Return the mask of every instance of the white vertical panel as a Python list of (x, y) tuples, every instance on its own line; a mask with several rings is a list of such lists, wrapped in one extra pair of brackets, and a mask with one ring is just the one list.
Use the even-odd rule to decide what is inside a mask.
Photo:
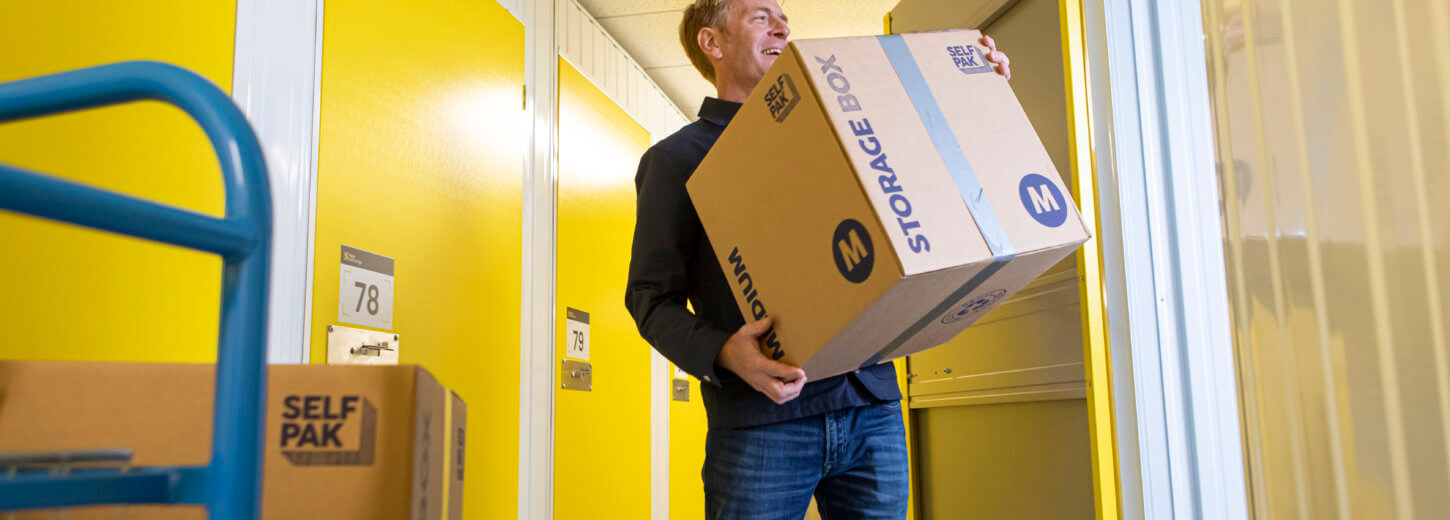
[(615, 63), (616, 91), (619, 99), (624, 99), (631, 110), (638, 107), (629, 97), (629, 82), (632, 69), (632, 63), (628, 55), (616, 44), (615, 46), (617, 53), (614, 63)]
[(603, 32), (592, 19), (589, 25), (589, 30), (592, 35), (595, 54), (594, 77), (599, 78), (600, 89), (608, 95), (612, 95), (612, 85), (613, 79), (610, 69), (613, 55), (611, 51), (611, 44)]
[(566, 29), (567, 55), (572, 56), (582, 64), (581, 50), (584, 48), (582, 35), (582, 31), (580, 27), (580, 12), (578, 6), (571, 1), (565, 1), (563, 11), (566, 17)]
[(638, 94), (638, 83), (639, 79), (633, 64), (630, 64), (625, 75), (625, 81), (624, 96), (631, 110), (637, 110), (641, 104)]
[[(555, 14), (553, 18), (554, 33), (558, 50), (562, 53), (567, 53), (569, 48), (568, 35), (568, 20), (567, 11), (570, 7), (570, 0), (554, 0), (552, 3), (555, 9)], [(539, 1), (537, 0), (527, 0), (530, 1)]]
[(555, 225), (556, 141), (558, 28), (562, 27), (556, 7), (571, 3), (566, 0), (522, 0), (525, 13), (525, 80), (531, 129), (523, 183), (523, 223), (520, 366), (518, 488), (518, 518), (523, 519), (547, 519), (552, 517), (554, 425), (553, 421), (555, 380), (554, 359), (556, 229)]
[[(600, 27), (591, 18), (589, 27), (590, 31), (593, 36), (593, 41), (595, 52), (595, 76), (605, 79), (606, 82), (612, 82), (612, 77), (610, 74), (610, 65), (613, 57), (610, 39)], [(606, 83), (603, 88), (606, 92), (610, 92), (609, 83)]]
[(268, 326), (268, 361), (272, 363), (306, 363), (309, 358), (312, 272), (312, 246), (316, 180), (317, 123), (320, 70), (322, 3), (317, 0), (241, 0), (237, 1), (233, 98), (255, 130), (266, 158), (273, 203), (273, 239)]
[(579, 45), (578, 46), (579, 70), (592, 80), (597, 78), (597, 72), (594, 68), (598, 51), (596, 36), (597, 32), (593, 30), (591, 23), (584, 11), (576, 5), (570, 13), (575, 19), (574, 28), (578, 36)]
[(605, 50), (607, 69), (605, 73), (609, 79), (608, 86), (610, 94), (614, 99), (622, 101), (622, 107), (627, 110), (632, 108), (625, 97), (621, 95), (621, 86), (623, 82), (623, 69), (620, 65), (625, 55), (624, 51), (611, 41), (606, 40)]
[(607, 40), (591, 18), (586, 18), (586, 23), (580, 24), (588, 36), (587, 40), (590, 58), (590, 62), (587, 69), (593, 78), (604, 79), (604, 71), (606, 62)]

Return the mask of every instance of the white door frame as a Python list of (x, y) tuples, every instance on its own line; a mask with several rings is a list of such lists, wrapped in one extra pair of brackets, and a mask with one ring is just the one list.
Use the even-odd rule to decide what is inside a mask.
[(309, 359), (314, 223), (320, 87), (323, 0), (237, 0), (232, 98), (247, 118), (257, 136), (266, 159), (273, 209), (273, 237), (268, 319), (268, 363), (307, 363)]
[(520, 519), (550, 519), (553, 514), (554, 393), (556, 388), (554, 361), (556, 240), (557, 132), (557, 48), (555, 34), (555, 0), (521, 0), (525, 30), (525, 100), (530, 121), (529, 146), (526, 154), (523, 183), (523, 239), (520, 366), (518, 515)]
[(1085, 18), (1094, 112), (1093, 127), (1105, 289), (1113, 369), (1113, 393), (1123, 518), (1235, 519), (1248, 517), (1233, 346), (1231, 337), (1201, 13), (1199, 0), (1085, 0)]

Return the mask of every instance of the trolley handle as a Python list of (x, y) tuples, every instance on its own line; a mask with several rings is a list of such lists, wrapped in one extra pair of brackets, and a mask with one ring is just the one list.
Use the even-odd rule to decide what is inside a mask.
[(0, 84), (0, 123), (140, 100), (155, 100), (174, 105), (192, 117), (209, 137), (218, 158), (226, 192), (225, 217), (213, 217), (0, 164), (0, 209), (215, 253), (224, 259), (211, 462), (207, 466), (133, 468), (127, 472), (94, 470), (59, 476), (23, 475), (0, 481), (0, 510), (119, 503), (205, 503), (212, 519), (257, 519), (261, 494), (261, 451), (266, 374), (265, 355), (266, 312), (271, 236), (271, 203), (264, 156), (248, 122), (228, 96), (205, 78), (179, 67), (157, 62), (125, 62), (54, 74)]

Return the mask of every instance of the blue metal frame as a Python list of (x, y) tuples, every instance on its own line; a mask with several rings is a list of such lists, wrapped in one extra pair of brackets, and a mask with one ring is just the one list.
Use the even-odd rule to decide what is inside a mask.
[(155, 62), (127, 62), (78, 70), (0, 84), (0, 123), (140, 100), (157, 100), (179, 107), (196, 120), (211, 140), (220, 164), (226, 191), (226, 215), (218, 219), (0, 164), (0, 209), (31, 215), (219, 254), (224, 260), (211, 461), (205, 466), (80, 471), (67, 475), (21, 474), (12, 479), (0, 478), (0, 510), (103, 504), (177, 503), (206, 505), (210, 519), (257, 519), (260, 513), (264, 399), (266, 390), (265, 344), (271, 227), (271, 203), (264, 157), (248, 122), (226, 94), (204, 78), (179, 67)]

